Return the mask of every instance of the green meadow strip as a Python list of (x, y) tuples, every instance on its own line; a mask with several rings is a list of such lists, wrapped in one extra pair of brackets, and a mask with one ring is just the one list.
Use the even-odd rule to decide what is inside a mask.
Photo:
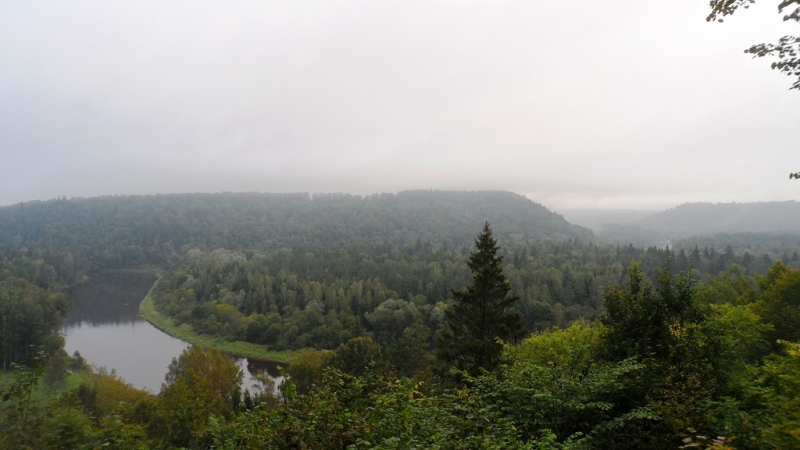
[[(39, 379), (32, 392), (31, 401), (38, 403), (44, 403), (56, 392), (68, 392), (77, 389), (81, 383), (90, 379), (90, 369), (83, 369), (77, 370), (71, 369), (67, 371), (67, 377), (56, 388), (48, 388), (44, 383), (43, 379)], [(12, 384), (20, 369), (14, 369), (5, 371), (0, 370), (0, 391), (6, 389)]]
[(231, 342), (221, 338), (197, 333), (193, 331), (191, 325), (187, 324), (176, 326), (171, 318), (162, 314), (156, 309), (152, 296), (155, 287), (160, 280), (160, 276), (153, 287), (141, 303), (139, 309), (139, 315), (160, 330), (172, 336), (191, 344), (206, 348), (214, 348), (239, 357), (245, 357), (260, 360), (267, 360), (288, 363), (295, 357), (297, 351), (277, 351), (269, 350), (266, 346), (242, 341)]

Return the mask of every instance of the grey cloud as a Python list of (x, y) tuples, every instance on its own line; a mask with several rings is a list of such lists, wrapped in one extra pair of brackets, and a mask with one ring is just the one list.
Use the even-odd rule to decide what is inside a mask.
[(3, 2), (0, 16), (0, 204), (59, 196), (228, 190), (377, 192), (416, 188), (515, 190), (553, 207), (667, 207), (684, 201), (783, 200), (796, 197), (798, 186), (785, 180), (787, 172), (798, 169), (795, 119), (800, 116), (800, 94), (787, 91), (790, 80), (768, 70), (766, 61), (749, 61), (742, 48), (790, 32), (770, 5), (760, 5), (721, 24), (705, 23), (706, 3), (686, 0), (663, 3), (617, 0), (584, 4), (537, 1), (479, 2), (474, 1), (150, 2), (123, 3)]

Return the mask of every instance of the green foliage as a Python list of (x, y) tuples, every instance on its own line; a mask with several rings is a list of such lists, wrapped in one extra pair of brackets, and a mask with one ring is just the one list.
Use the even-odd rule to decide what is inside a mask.
[(197, 333), (187, 323), (176, 326), (173, 319), (157, 311), (150, 294), (141, 302), (138, 314), (159, 329), (170, 335), (197, 346), (217, 349), (233, 355), (257, 359), (290, 362), (294, 356), (294, 351), (280, 351), (270, 350), (264, 346), (249, 342), (237, 341), (229, 341), (217, 336), (204, 335)]
[(793, 269), (778, 261), (770, 270), (767, 275), (760, 280), (759, 285), (760, 292), (759, 299), (754, 306), (755, 311), (763, 318), (766, 323), (772, 326), (772, 330), (766, 333), (767, 340), (773, 345), (777, 345), (777, 340), (800, 341), (800, 269)]
[[(238, 416), (235, 422), (227, 424), (220, 421), (213, 421), (209, 431), (215, 448), (234, 449), (337, 448), (344, 449), (523, 449), (538, 448), (520, 441), (513, 424), (481, 396), (469, 392), (453, 391), (430, 398), (420, 392), (420, 385), (407, 380), (390, 381), (369, 370), (359, 377), (328, 369), (321, 385), (307, 396), (299, 396), (284, 409), (280, 408), (269, 411), (260, 409)], [(541, 448), (550, 448), (546, 440)], [(552, 436), (548, 433), (545, 438), (552, 442)]]
[[(356, 249), (326, 253), (283, 252), (245, 259), (244, 255), (218, 251), (208, 254), (190, 252), (186, 265), (162, 279), (153, 293), (154, 305), (161, 314), (173, 317), (175, 325), (191, 326), (193, 332), (208, 330), (207, 320), (214, 313), (216, 323), (228, 323), (236, 338), (267, 345), (272, 349), (311, 347), (333, 349), (355, 336), (366, 333), (382, 344), (389, 344), (403, 337), (406, 328), (419, 329), (420, 322), (429, 329), (429, 346), (444, 326), (444, 307), (449, 287), (467, 284), (470, 279), (464, 256), (452, 251), (426, 250), (410, 255), (401, 249), (389, 254), (374, 254), (382, 249)], [(629, 253), (614, 254), (611, 249), (575, 242), (567, 244), (548, 243), (527, 245), (517, 249), (512, 256), (516, 262), (503, 268), (519, 301), (516, 306), (524, 316), (526, 325), (532, 329), (544, 329), (554, 324), (566, 325), (581, 317), (592, 318), (600, 301), (602, 288), (623, 276), (622, 263), (630, 257)], [(219, 303), (232, 301), (245, 319), (223, 322), (216, 308)], [(647, 261), (654, 261), (664, 253), (655, 252)], [(149, 318), (154, 314), (144, 310), (143, 315)], [(171, 325), (158, 323), (159, 327), (166, 329)], [(220, 330), (215, 337), (222, 339)], [(170, 334), (181, 333), (173, 329)]]
[[(661, 448), (664, 442), (671, 442), (678, 446), (687, 429), (711, 427), (704, 402), (717, 400), (730, 391), (732, 370), (741, 370), (748, 359), (748, 355), (730, 355), (745, 346), (752, 353), (759, 340), (758, 334), (761, 330), (752, 312), (745, 307), (741, 309), (718, 309), (715, 316), (712, 309), (699, 304), (694, 294), (694, 282), (686, 272), (673, 277), (667, 260), (666, 268), (659, 271), (657, 288), (647, 282), (636, 264), (632, 264), (628, 289), (610, 288), (607, 294), (607, 313), (600, 319), (605, 328), (599, 355), (609, 361), (621, 361), (634, 356), (646, 366), (625, 394), (627, 405), (648, 408), (660, 417), (659, 421), (645, 425), (641, 428), (633, 427), (618, 435), (617, 448)], [(741, 336), (750, 340), (745, 342), (735, 342)]]
[(288, 378), (286, 373), (282, 367), (278, 367), (279, 372), (284, 378), (284, 380), (280, 387), (281, 396), (284, 403), (284, 408), (288, 408), (288, 403), (294, 399), (298, 394), (298, 390), (297, 386), (291, 378)]
[(447, 326), (438, 343), (437, 357), (446, 365), (476, 376), (483, 370), (494, 370), (499, 363), (502, 350), (502, 342), (514, 343), (523, 336), (522, 319), (519, 313), (509, 308), (519, 299), (511, 295), (511, 284), (502, 273), (502, 256), (497, 256), (498, 246), (487, 221), (475, 242), (478, 249), (471, 254), (467, 263), (472, 273), (473, 283), (460, 291), (452, 290), (453, 303), (447, 311)]
[[(192, 348), (172, 363), (162, 393), (156, 397), (134, 389), (113, 377), (90, 375), (73, 393), (53, 391), (36, 401), (33, 388), (42, 378), (42, 373), (20, 372), (17, 380), (3, 386), (2, 444), (8, 447), (59, 448), (161, 448), (282, 449), (286, 448), (475, 449), (704, 448), (791, 448), (796, 447), (800, 349), (797, 344), (781, 343), (782, 353), (764, 356), (770, 349), (763, 337), (773, 329), (755, 312), (761, 304), (790, 301), (795, 269), (778, 266), (758, 282), (736, 271), (721, 275), (695, 291), (690, 277), (659, 270), (657, 284), (651, 284), (634, 264), (627, 288), (609, 290), (610, 307), (601, 324), (579, 322), (565, 329), (554, 328), (504, 348), (504, 363), (494, 372), (484, 372), (474, 377), (464, 373), (463, 384), (454, 388), (402, 378), (382, 367), (393, 351), (412, 355), (427, 338), (425, 323), (414, 319), (400, 338), (381, 346), (368, 337), (354, 338), (333, 351), (307, 349), (299, 354), (282, 389), (282, 408), (276, 399), (246, 408), (237, 407), (239, 372), (231, 360), (214, 351)], [(651, 321), (652, 330), (640, 328), (643, 343), (621, 328), (638, 326), (637, 321)], [(407, 335), (410, 354), (396, 349)], [(407, 305), (387, 311), (408, 311)], [(79, 368), (79, 354), (72, 361)]]
[(205, 382), (200, 374), (192, 372), (172, 383), (163, 391), (157, 407), (153, 413), (153, 419), (150, 423), (149, 434), (152, 438), (163, 443), (162, 445), (183, 446), (200, 444), (202, 435), (210, 416), (215, 413), (219, 414), (230, 413), (231, 406), (222, 401)]
[(44, 351), (48, 355), (56, 354), (63, 346), (63, 339), (59, 333), (66, 312), (67, 304), (64, 296), (46, 291), (22, 279), (11, 278), (0, 282), (0, 354), (1, 370), (8, 370), (12, 364), (32, 364), (37, 355), (37, 349)]
[(755, 381), (762, 389), (762, 404), (773, 411), (770, 418), (762, 416), (766, 421), (762, 424), (760, 442), (764, 444), (768, 443), (775, 448), (795, 448), (800, 446), (800, 344), (785, 342), (781, 342), (786, 353), (770, 356), (761, 369)]
[[(0, 384), (0, 448), (276, 448), (478, 449), (693, 448), (703, 444), (744, 448), (797, 448), (799, 347), (776, 339), (797, 339), (800, 281), (792, 249), (798, 239), (790, 235), (714, 236), (673, 254), (668, 249), (599, 246), (516, 196), (485, 194), (475, 197), (454, 195), (450, 213), (436, 194), (417, 193), (364, 199), (347, 196), (186, 196), (163, 198), (115, 198), (37, 203), (0, 209), (0, 305), (20, 317), (30, 315), (35, 334), (18, 327), (2, 345), (24, 356), (19, 336), (40, 336), (27, 361), (40, 363), (35, 370), (3, 372)], [(52, 290), (79, 279), (90, 268), (167, 265), (171, 268), (141, 307), (145, 315), (165, 328), (218, 346), (302, 350), (290, 367), (280, 398), (247, 396), (241, 405), (238, 368), (219, 352), (192, 348), (173, 362), (160, 396), (149, 395), (103, 374), (69, 375), (69, 382), (59, 383), (66, 370), (86, 370), (79, 355), (67, 360), (55, 331), (64, 311)], [(462, 314), (461, 324), (478, 324), (481, 307), (447, 307), (450, 286), (467, 286), (452, 297), (466, 305), (477, 298), (502, 307), (503, 326), (492, 332), (456, 335), (451, 327), (454, 313)], [(463, 359), (461, 384), (442, 384), (429, 374), (432, 342), (446, 351), (489, 350), (483, 365), (476, 356)], [(486, 227), (477, 241), (478, 251), (469, 254), (469, 226), (478, 217), (495, 217), (502, 251)], [(505, 327), (521, 329), (540, 332), (518, 344)], [(655, 269), (669, 255), (681, 273)], [(625, 288), (610, 287), (626, 282), (625, 265), (632, 258), (642, 261), (631, 268)], [(696, 287), (693, 276), (719, 275)], [(521, 222), (537, 217), (545, 232)], [(601, 322), (589, 325), (606, 299)], [(41, 349), (58, 358), (35, 359)]]
[(430, 331), (421, 321), (405, 328), (401, 337), (391, 343), (385, 348), (386, 358), (391, 365), (395, 368), (400, 376), (411, 377), (425, 370), (433, 364), (434, 360), (433, 356), (429, 351)]
[(40, 406), (33, 402), (33, 393), (43, 372), (42, 364), (36, 364), (33, 369), (26, 370), (18, 366), (14, 365), (17, 370), (13, 374), (9, 383), (9, 379), (0, 388), (0, 406), (2, 413), (0, 417), (0, 448), (12, 448), (24, 445), (26, 441), (31, 441), (31, 429), (35, 430), (41, 413)]
[[(701, 275), (707, 274), (714, 275), (728, 271), (737, 265), (743, 274), (765, 274), (771, 267), (774, 261), (779, 259), (786, 264), (797, 266), (800, 261), (800, 235), (796, 232), (766, 232), (754, 233), (732, 233), (698, 236), (679, 239), (674, 242), (675, 250), (688, 252), (688, 257), (685, 264), (679, 264), (679, 257), (674, 260), (677, 270), (688, 270), (690, 265)], [(753, 214), (756, 218), (759, 214)]]
[[(758, 44), (746, 49), (745, 53), (753, 54), (754, 57), (777, 56), (779, 61), (772, 63), (771, 67), (789, 76), (797, 76), (798, 80), (794, 82), (791, 89), (800, 89), (800, 58), (797, 57), (800, 50), (800, 37), (790, 36), (784, 36), (775, 44)], [(746, 9), (756, 0), (710, 0), (712, 11), (707, 18), (708, 22), (714, 20), (722, 22), (725, 17), (731, 15), (740, 7)], [(783, 21), (791, 21), (800, 22), (800, 0), (782, 0), (778, 6), (778, 12), (783, 13), (785, 9), (795, 8), (783, 16)], [(790, 178), (795, 174), (791, 174)]]
[(581, 317), (592, 319), (600, 305), (602, 289), (623, 276), (623, 262), (633, 253), (648, 261), (654, 258), (633, 248), (616, 255), (611, 248), (593, 246), (589, 231), (566, 224), (562, 218), (520, 196), (508, 193), (407, 192), (373, 197), (237, 194), (138, 197), (113, 197), (35, 202), (0, 209), (0, 273), (10, 260), (12, 272), (42, 285), (72, 284), (90, 270), (114, 268), (161, 267), (178, 268), (164, 277), (163, 290), (155, 296), (156, 310), (174, 321), (158, 326), (198, 344), (204, 335), (213, 337), (213, 345), (245, 341), (280, 351), (310, 347), (332, 349), (352, 338), (366, 333), (383, 345), (390, 345), (424, 324), (428, 329), (428, 349), (443, 328), (443, 304), (448, 300), (450, 287), (466, 284), (471, 277), (464, 263), (476, 219), (486, 217), (495, 220), (495, 231), (508, 250), (505, 272), (519, 301), (517, 307), (529, 329), (541, 330), (553, 325), (564, 326)]
[[(471, 281), (466, 248), (454, 249), (443, 243), (438, 249), (430, 242), (421, 241), (419, 246), (403, 247), (350, 244), (339, 247), (307, 244), (265, 253), (217, 249), (211, 252), (187, 250), (185, 262), (163, 277), (152, 293), (152, 309), (142, 304), (142, 314), (159, 327), (178, 337), (200, 345), (212, 345), (239, 354), (229, 343), (241, 346), (246, 342), (257, 344), (257, 352), (307, 348), (334, 349), (354, 336), (367, 335), (388, 348), (403, 340), (408, 345), (413, 334), (417, 348), (432, 348), (445, 327), (445, 311), (450, 287), (467, 285)], [(564, 327), (581, 318), (592, 321), (602, 304), (602, 292), (608, 286), (622, 282), (625, 276), (625, 266), (632, 257), (641, 260), (642, 273), (651, 276), (669, 251), (662, 249), (615, 248), (577, 241), (527, 241), (506, 237), (506, 246), (497, 253), (505, 258), (502, 270), (510, 282), (513, 296), (520, 297), (513, 308), (522, 314), (525, 330), (541, 331), (555, 325)], [(701, 257), (690, 260), (697, 263), (701, 274), (718, 273), (717, 256)], [(724, 252), (724, 267), (740, 263), (744, 256)], [(676, 258), (679, 268), (688, 270), (690, 258), (681, 253)], [(749, 274), (761, 270), (761, 262), (750, 264)], [(427, 345), (422, 340), (421, 324), (427, 328)], [(402, 361), (394, 357), (386, 353), (396, 363)], [(159, 315), (171, 320), (160, 322)], [(287, 360), (277, 354), (271, 358)]]
[(757, 283), (752, 277), (746, 276), (738, 266), (734, 266), (730, 271), (724, 272), (718, 276), (708, 280), (697, 288), (695, 295), (697, 302), (703, 304), (722, 304), (739, 305), (754, 303), (757, 287)]
[(655, 287), (645, 279), (639, 263), (632, 262), (627, 289), (623, 290), (616, 287), (610, 287), (605, 294), (606, 311), (599, 321), (605, 326), (604, 347), (608, 359), (619, 361), (633, 357), (662, 362), (666, 361), (670, 358), (672, 350), (676, 348), (682, 336), (680, 332), (682, 327), (698, 320), (700, 312), (695, 306), (693, 296), (693, 281), (688, 273), (681, 273), (675, 280), (668, 267), (659, 271), (659, 287)]
[(264, 252), (309, 247), (321, 248), (352, 243), (362, 246), (373, 245), (414, 246), (418, 239), (458, 247), (470, 243), (474, 223), (484, 218), (493, 219), (502, 235), (519, 234), (525, 239), (577, 237), (587, 239), (592, 235), (589, 230), (569, 224), (563, 218), (522, 196), (507, 192), (404, 191), (397, 194), (382, 194), (364, 197), (341, 194), (270, 194), (248, 193), (193, 194), (146, 196), (113, 196), (28, 202), (0, 208), (0, 248), (14, 249), (14, 255), (36, 255), (55, 268), (58, 278), (72, 284), (77, 273), (101, 269), (133, 268), (164, 265), (175, 261), (176, 250), (186, 246), (209, 250), (221, 248)]
[(87, 378), (83, 380), (77, 389), (76, 394), (85, 410), (98, 420), (112, 420), (122, 417), (130, 421), (142, 423), (148, 418), (141, 415), (150, 407), (154, 400), (154, 396), (146, 392), (135, 388), (117, 377), (106, 374), (89, 374)]
[(634, 358), (612, 363), (604, 362), (594, 357), (603, 334), (600, 329), (583, 324), (576, 324), (565, 330), (555, 330), (528, 338), (518, 346), (508, 348), (508, 362), (502, 366), (501, 377), (484, 376), (477, 380), (476, 390), (492, 400), (528, 439), (536, 438), (549, 430), (553, 432), (558, 441), (588, 444), (596, 441), (603, 442), (611, 440), (616, 430), (631, 421), (640, 420), (651, 421), (658, 418), (646, 408), (627, 410), (614, 402), (623, 398), (632, 378), (644, 368)]
[(299, 392), (303, 394), (307, 394), (315, 384), (319, 384), (322, 379), (322, 373), (323, 369), (329, 366), (331, 361), (335, 355), (334, 351), (326, 350), (305, 349), (299, 352), (288, 368), (288, 373), (296, 385)]
[(16, 369), (10, 372), (4, 383), (0, 383), (0, 449), (86, 449), (113, 448), (123, 450), (142, 450), (152, 447), (146, 443), (141, 416), (137, 417), (135, 413), (151, 396), (112, 377), (87, 373), (80, 374), (83, 381), (78, 389), (60, 390), (40, 390), (43, 373), (41, 363), (32, 370)]
[(766, 358), (763, 365), (750, 367), (739, 380), (739, 391), (736, 395), (710, 403), (711, 409), (718, 421), (717, 429), (721, 435), (732, 436), (733, 446), (738, 449), (780, 449), (797, 448), (800, 444), (800, 360), (800, 344), (781, 341), (782, 352), (771, 355)]
[(230, 417), (241, 399), (240, 395), (241, 371), (230, 357), (216, 350), (192, 346), (185, 350), (178, 359), (173, 359), (166, 377), (149, 429), (150, 436), (166, 444), (179, 446), (200, 444), (210, 416)]
[(359, 376), (364, 373), (369, 367), (382, 364), (383, 360), (382, 348), (369, 337), (356, 337), (341, 345), (335, 350), (331, 365), (347, 374)]
[(162, 387), (162, 391), (169, 389), (170, 385), (182, 379), (197, 375), (219, 400), (221, 404), (230, 408), (238, 404), (241, 384), (243, 374), (232, 358), (218, 350), (192, 346), (183, 351), (179, 358), (174, 358), (170, 364), (165, 378), (166, 382)]
[(68, 374), (68, 366), (71, 360), (67, 353), (62, 350), (55, 352), (48, 357), (45, 364), (45, 370), (43, 380), (45, 386), (50, 389), (56, 389), (64, 387)]
[(726, 361), (725, 370), (735, 377), (745, 372), (746, 366), (759, 363), (763, 357), (769, 354), (770, 347), (764, 336), (771, 330), (771, 326), (764, 324), (761, 318), (754, 310), (753, 305), (742, 305), (723, 304), (712, 306), (708, 321), (704, 324), (705, 332), (716, 337), (718, 357), (720, 361)]

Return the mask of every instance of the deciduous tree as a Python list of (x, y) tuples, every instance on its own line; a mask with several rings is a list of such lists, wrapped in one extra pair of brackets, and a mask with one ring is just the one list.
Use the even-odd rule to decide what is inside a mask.
[(150, 432), (153, 437), (168, 445), (183, 446), (189, 443), (198, 444), (210, 416), (229, 417), (240, 400), (240, 385), (243, 375), (233, 359), (217, 350), (193, 346), (183, 351), (180, 357), (173, 359), (163, 385), (154, 419), (150, 425)]

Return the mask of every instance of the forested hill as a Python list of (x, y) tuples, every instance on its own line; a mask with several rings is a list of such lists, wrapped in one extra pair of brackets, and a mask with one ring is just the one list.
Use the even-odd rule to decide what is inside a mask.
[(591, 238), (591, 231), (568, 223), (560, 216), (520, 195), (508, 192), (405, 191), (397, 194), (379, 194), (363, 197), (344, 194), (282, 194), (248, 193), (191, 194), (144, 196), (113, 196), (28, 202), (0, 208), (0, 249), (48, 250), (71, 253), (81, 266), (91, 263), (94, 268), (131, 267), (161, 264), (183, 245), (209, 250), (221, 248), (236, 250), (271, 250), (316, 244), (327, 245), (390, 245), (404, 246), (424, 242), (452, 247), (471, 246), (476, 231), (485, 220), (490, 222), (501, 241), (551, 238), (558, 240), (568, 237)]
[(729, 232), (793, 231), (800, 231), (800, 202), (792, 201), (783, 202), (725, 203), (687, 203), (640, 220), (638, 224), (644, 227), (666, 232), (674, 237), (708, 233)]
[[(406, 192), (379, 196), (231, 194), (100, 198), (28, 203), (0, 209), (0, 313), (9, 319), (0, 330), (0, 367), (38, 363), (45, 354), (44, 370), (0, 372), (0, 412), (0, 448), (215, 448), (224, 449), (343, 448), (556, 449), (799, 448), (800, 318), (796, 293), (800, 290), (800, 257), (781, 233), (769, 238), (724, 235), (684, 248), (597, 245), (587, 232), (519, 195), (499, 192)], [(68, 304), (55, 290), (92, 279), (91, 269), (149, 265), (165, 268), (144, 304), (150, 316), (178, 331), (218, 345), (294, 352), (286, 383), (276, 393), (273, 385), (241, 395), (239, 366), (219, 352), (192, 346), (173, 362), (157, 397), (135, 390), (119, 379), (88, 373), (81, 355), (66, 356), (60, 331)], [(490, 327), (530, 338), (501, 347)], [(488, 227), (479, 235), (477, 252), (473, 238), (486, 219), (497, 228), (498, 248)], [(737, 243), (773, 253), (735, 253)], [(490, 366), (486, 363), (487, 338), (497, 345)], [(82, 379), (80, 387), (68, 388), (69, 370)], [(461, 373), (452, 355), (475, 366)], [(39, 377), (47, 384), (42, 391), (33, 391)]]

